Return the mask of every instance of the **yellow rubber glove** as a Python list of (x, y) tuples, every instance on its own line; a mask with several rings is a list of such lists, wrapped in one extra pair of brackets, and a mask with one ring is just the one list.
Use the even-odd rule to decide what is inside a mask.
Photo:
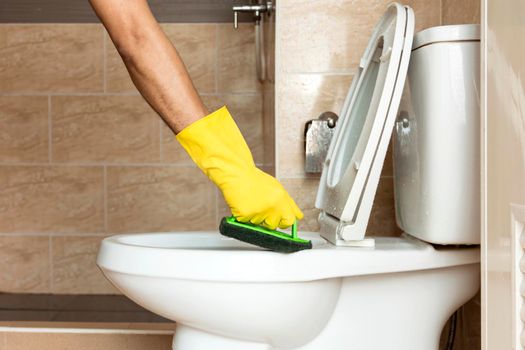
[(180, 143), (199, 167), (220, 189), (233, 215), (237, 220), (265, 226), (272, 229), (279, 227), (286, 228), (292, 225), (295, 221), (303, 218), (303, 214), (296, 204), (279, 182), (273, 177), (260, 170), (256, 167), (249, 149), (241, 133), (226, 107), (223, 107), (186, 127), (176, 137)]

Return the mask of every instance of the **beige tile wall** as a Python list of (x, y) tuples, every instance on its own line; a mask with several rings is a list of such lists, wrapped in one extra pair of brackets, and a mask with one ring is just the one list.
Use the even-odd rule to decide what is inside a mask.
[(461, 24), (480, 23), (480, 16), (481, 0), (442, 0), (442, 23), (445, 25)]
[(0, 92), (9, 93), (27, 93), (38, 92), (47, 93), (51, 92), (72, 93), (102, 92), (104, 79), (103, 72), (104, 66), (103, 33), (99, 25), (29, 25), (2, 25), (0, 36)]
[[(102, 276), (94, 262), (100, 240), (108, 234), (130, 232), (215, 229), (220, 215), (225, 212), (219, 193), (196, 167), (175, 141), (172, 133), (143, 100), (134, 87), (122, 62), (109, 37), (100, 24), (0, 24), (0, 244), (2, 273), (0, 277), (0, 292), (53, 293), (113, 293), (117, 292)], [(256, 162), (262, 165), (264, 161), (262, 107), (262, 88), (255, 77), (253, 27), (243, 23), (236, 32), (230, 24), (162, 24), (163, 28), (180, 52), (199, 92), (210, 110), (228, 104), (253, 151)]]

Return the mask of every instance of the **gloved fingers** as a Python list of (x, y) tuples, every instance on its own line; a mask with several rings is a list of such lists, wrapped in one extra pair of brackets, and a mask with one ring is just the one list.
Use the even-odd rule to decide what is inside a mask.
[(299, 220), (303, 219), (304, 216), (302, 212), (293, 199), (290, 196), (290, 205), (297, 220)]
[(258, 214), (253, 216), (249, 219), (249, 222), (256, 225), (260, 225), (264, 223), (266, 218), (266, 215), (262, 214)]
[(278, 227), (280, 220), (280, 216), (275, 214), (269, 214), (264, 220), (262, 224), (265, 227), (274, 230)]
[(296, 214), (295, 216), (294, 211), (290, 205), (289, 204), (287, 210), (283, 211), (279, 224), (279, 228), (284, 229), (285, 229), (291, 226), (295, 223), (296, 219)]
[(238, 221), (244, 223), (249, 223), (252, 217), (253, 216), (243, 215), (238, 215), (237, 213), (233, 213), (232, 211), (232, 214), (235, 218)]

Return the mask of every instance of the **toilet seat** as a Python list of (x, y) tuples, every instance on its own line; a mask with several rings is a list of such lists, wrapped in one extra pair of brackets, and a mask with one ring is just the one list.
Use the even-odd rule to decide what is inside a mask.
[(312, 240), (314, 248), (291, 254), (283, 254), (261, 250), (249, 244), (221, 236), (216, 232), (181, 232), (179, 233), (153, 233), (111, 236), (103, 240), (96, 263), (104, 270), (134, 275), (204, 281), (231, 282), (293, 282), (310, 281), (328, 278), (424, 270), (479, 263), (479, 248), (436, 248), (429, 244), (410, 237), (378, 237), (374, 249), (339, 247), (329, 244), (316, 233), (306, 232), (301, 235)]
[(393, 3), (388, 8), (372, 34), (344, 103), (336, 130), (325, 160), (316, 201), (316, 207), (321, 210), (319, 221), (321, 235), (334, 244), (346, 246), (369, 246), (374, 244), (374, 239), (364, 239), (382, 167), (392, 132), (407, 72), (414, 31), (414, 15), (411, 8)]

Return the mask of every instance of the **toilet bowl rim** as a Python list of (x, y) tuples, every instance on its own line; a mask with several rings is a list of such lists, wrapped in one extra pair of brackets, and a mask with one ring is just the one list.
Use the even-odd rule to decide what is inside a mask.
[[(372, 249), (337, 247), (327, 244), (317, 244), (314, 249), (290, 254), (284, 254), (267, 251), (241, 250), (220, 250), (165, 248), (141, 246), (123, 243), (124, 238), (149, 237), (155, 235), (184, 236), (206, 240), (219, 239), (217, 232), (179, 232), (177, 233), (149, 233), (111, 236), (102, 241), (97, 260), (99, 267), (106, 272), (121, 273), (156, 278), (169, 278), (189, 280), (223, 282), (245, 282), (264, 283), (305, 282), (325, 279), (378, 274), (412, 272), (472, 264), (480, 264), (479, 247), (443, 248), (437, 249), (429, 244), (410, 237), (378, 237), (376, 247)], [(309, 232), (302, 235), (311, 238), (319, 237), (318, 233)]]

